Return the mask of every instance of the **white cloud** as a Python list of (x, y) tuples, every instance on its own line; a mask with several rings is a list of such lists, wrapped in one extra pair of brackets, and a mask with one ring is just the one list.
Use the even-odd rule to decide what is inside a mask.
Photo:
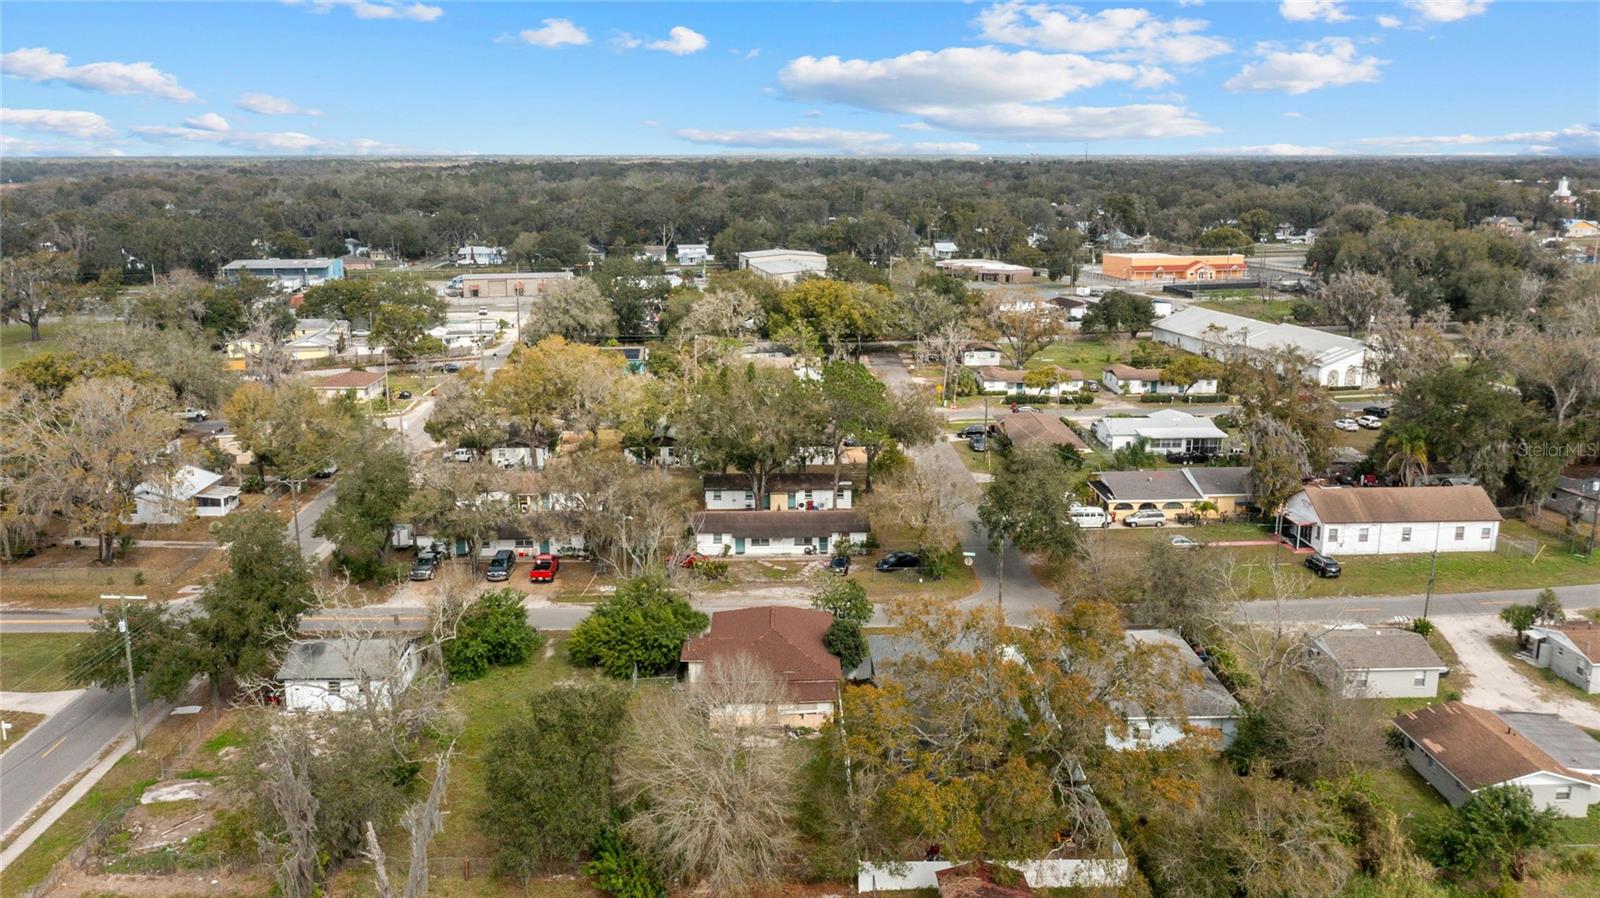
[(1471, 147), (1525, 145), (1525, 151), (1544, 154), (1563, 153), (1593, 154), (1600, 151), (1600, 129), (1588, 124), (1576, 124), (1557, 130), (1530, 131), (1485, 135), (1465, 133), (1453, 135), (1406, 136), (1363, 138), (1355, 142), (1364, 145), (1394, 147)]
[(148, 62), (123, 63), (119, 62), (98, 62), (75, 66), (70, 65), (67, 55), (51, 52), (47, 47), (19, 49), (0, 55), (0, 72), (38, 83), (58, 82), (83, 89), (119, 95), (148, 95), (181, 102), (191, 102), (199, 100), (195, 93), (181, 86), (174, 75), (163, 72)]
[(930, 126), (978, 135), (1047, 141), (1073, 141), (1127, 137), (1191, 136), (1215, 130), (1179, 106), (1154, 104), (1119, 107), (1063, 107), (1044, 104), (1070, 92), (1114, 81), (1163, 83), (1164, 71), (1072, 55), (978, 47), (914, 52), (879, 60), (802, 57), (791, 61), (779, 74), (779, 82), (792, 98), (840, 103), (868, 110), (914, 115)]
[(70, 110), (0, 108), (0, 126), (48, 132), (82, 140), (107, 137), (115, 133), (107, 120), (94, 112)]
[(1391, 29), (1401, 28), (1404, 24), (1403, 20), (1397, 17), (1388, 15), (1380, 15), (1376, 17), (1376, 21), (1382, 28)]
[(542, 20), (542, 27), (537, 29), (527, 29), (519, 32), (519, 37), (527, 44), (549, 48), (588, 45), (591, 41), (589, 35), (584, 29), (565, 18), (547, 18)]
[(126, 155), (124, 150), (113, 145), (83, 142), (54, 143), (23, 138), (12, 135), (0, 134), (0, 157), (21, 156), (47, 156), (102, 157), (109, 156), (118, 157)]
[(650, 49), (662, 51), (681, 56), (695, 53), (705, 48), (709, 42), (705, 36), (685, 26), (671, 27), (668, 39), (652, 41), (646, 45)]
[(1338, 150), (1322, 146), (1308, 146), (1286, 143), (1274, 143), (1272, 144), (1214, 148), (1198, 151), (1205, 154), (1216, 155), (1293, 157), (1338, 155)]
[(236, 103), (239, 108), (261, 115), (296, 115), (319, 116), (323, 114), (320, 110), (305, 108), (288, 99), (260, 92), (248, 92), (240, 95)]
[(816, 109), (809, 109), (801, 113), (802, 117), (811, 118), (817, 118), (823, 116), (823, 111)]
[(1278, 9), (1283, 18), (1290, 21), (1322, 21), (1332, 23), (1349, 21), (1351, 17), (1340, 0), (1282, 0)]
[(1124, 8), (1108, 9), (1090, 14), (1076, 7), (1014, 1), (988, 6), (976, 19), (982, 38), (1000, 43), (1087, 54), (1106, 53), (1114, 58), (1182, 65), (1195, 63), (1230, 51), (1228, 41), (1200, 33), (1210, 25), (1204, 20), (1184, 18), (1165, 20), (1143, 9)]
[(1430, 22), (1450, 22), (1457, 21), (1484, 13), (1491, 4), (1491, 0), (1403, 0), (1403, 5), (1415, 12), (1423, 19)]
[(1139, 75), (1132, 82), (1133, 86), (1142, 89), (1153, 89), (1175, 83), (1175, 77), (1162, 68), (1153, 66), (1138, 66)]
[(883, 132), (816, 127), (786, 127), (769, 129), (733, 130), (711, 130), (688, 128), (674, 132), (676, 136), (693, 143), (714, 145), (738, 149), (795, 150), (813, 150), (843, 152), (855, 154), (934, 154), (945, 155), (974, 153), (981, 149), (980, 145), (966, 141), (897, 143), (891, 135)]
[(628, 32), (618, 32), (611, 38), (610, 43), (613, 49), (619, 51), (628, 50), (636, 48), (643, 44), (643, 40)]
[(1304, 119), (1304, 114), (1297, 111), (1287, 111), (1282, 113), (1283, 118)]
[(1359, 56), (1355, 45), (1349, 38), (1329, 38), (1302, 44), (1298, 50), (1290, 50), (1273, 43), (1257, 44), (1256, 51), (1260, 61), (1248, 64), (1223, 86), (1230, 91), (1281, 91), (1296, 95), (1327, 87), (1378, 81), (1381, 67), (1388, 62), (1373, 56)]
[[(405, 3), (394, 0), (312, 0), (311, 5), (316, 12), (326, 13), (336, 8), (349, 8), (358, 19), (371, 20), (403, 20), (423, 22), (432, 22), (444, 14), (443, 8), (418, 2)], [(297, 0), (286, 0), (294, 5)]]
[(212, 112), (208, 112), (199, 116), (191, 118), (185, 120), (185, 124), (189, 127), (202, 130), (218, 132), (230, 131), (230, 125), (227, 120), (220, 115)]
[(898, 128), (911, 131), (930, 132), (936, 130), (933, 126), (921, 121), (912, 121), (897, 125)]

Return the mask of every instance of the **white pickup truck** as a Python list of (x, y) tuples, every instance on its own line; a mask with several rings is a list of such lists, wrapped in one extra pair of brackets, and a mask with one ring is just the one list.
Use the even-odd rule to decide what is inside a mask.
[(176, 413), (176, 416), (188, 422), (200, 422), (208, 419), (209, 414), (206, 410), (192, 407), (188, 407)]

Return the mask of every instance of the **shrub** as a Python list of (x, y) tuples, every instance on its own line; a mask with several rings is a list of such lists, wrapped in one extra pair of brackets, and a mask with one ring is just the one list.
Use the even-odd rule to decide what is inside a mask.
[(836, 619), (829, 627), (823, 636), (823, 645), (832, 654), (839, 658), (843, 670), (847, 672), (859, 666), (868, 655), (868, 645), (859, 623), (844, 619)]
[(682, 593), (669, 588), (663, 575), (653, 573), (620, 581), (614, 594), (599, 606), (575, 628), (568, 642), (569, 659), (578, 666), (597, 667), (610, 676), (621, 678), (631, 676), (636, 670), (640, 675), (653, 676), (677, 665), (683, 640), (704, 629), (710, 621), (707, 616), (691, 607)]
[(606, 829), (595, 841), (591, 849), (591, 859), (585, 866), (585, 871), (593, 880), (593, 887), (615, 898), (666, 898), (668, 893), (662, 876), (649, 859), (614, 829)]
[(862, 624), (870, 620), (874, 609), (864, 587), (857, 581), (833, 575), (825, 575), (812, 595), (811, 603), (813, 608), (829, 612), (838, 620)]
[(942, 549), (925, 549), (922, 558), (922, 570), (930, 579), (940, 580), (954, 573), (964, 562), (962, 551), (959, 546)]
[(1173, 394), (1160, 394), (1146, 393), (1140, 395), (1140, 402), (1146, 404), (1172, 404), (1177, 397)]
[(727, 581), (729, 572), (729, 561), (717, 559), (704, 559), (695, 563), (694, 570), (703, 580), (715, 582)]
[(1425, 637), (1431, 635), (1435, 630), (1435, 626), (1428, 618), (1416, 618), (1411, 622), (1410, 629), (1413, 632)]
[(463, 612), (457, 628), (456, 638), (443, 642), (443, 655), (445, 666), (454, 680), (463, 681), (482, 678), (492, 666), (508, 666), (524, 663), (543, 645), (543, 638), (528, 622), (522, 603), (522, 594), (514, 589), (506, 588), (485, 593)]

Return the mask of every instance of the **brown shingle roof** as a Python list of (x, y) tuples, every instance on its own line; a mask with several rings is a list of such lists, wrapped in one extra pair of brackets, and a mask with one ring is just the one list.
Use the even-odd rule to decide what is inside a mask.
[(383, 372), (355, 371), (349, 371), (319, 379), (314, 383), (314, 387), (319, 390), (367, 389), (383, 379)]
[(984, 366), (979, 369), (979, 373), (984, 380), (1001, 381), (1019, 384), (1023, 382), (1027, 372), (1023, 369), (1002, 368), (993, 366)]
[(1122, 364), (1111, 364), (1105, 369), (1112, 372), (1114, 376), (1121, 380), (1137, 380), (1151, 382), (1161, 381), (1161, 369), (1137, 368)]
[(1600, 625), (1587, 621), (1566, 621), (1556, 628), (1572, 642), (1574, 646), (1592, 663), (1600, 659)]
[(1569, 769), (1525, 737), (1491, 711), (1453, 701), (1430, 706), (1395, 718), (1394, 723), (1403, 733), (1420, 746), (1469, 790), (1476, 790), (1542, 771), (1558, 774), (1589, 782), (1600, 782), (1588, 776)]
[(724, 533), (747, 538), (780, 538), (829, 537), (836, 533), (854, 533), (867, 532), (870, 528), (864, 514), (848, 510), (828, 510), (814, 511), (786, 510), (774, 511), (735, 510), (731, 511), (706, 511), (695, 514), (693, 518), (693, 529), (698, 533)]
[(825, 611), (784, 606), (759, 607), (715, 612), (712, 616), (710, 629), (703, 635), (685, 643), (680, 656), (681, 661), (710, 661), (747, 652), (787, 682), (792, 690), (794, 700), (805, 702), (830, 701), (837, 697), (837, 685), (842, 673), (840, 661), (823, 646), (823, 637), (834, 617)]
[(1087, 451), (1087, 445), (1058, 416), (1042, 412), (1020, 412), (997, 418), (997, 427), (1015, 446), (1022, 447), (1041, 445), (1069, 445), (1081, 451)]
[[(831, 473), (822, 472), (814, 473), (799, 472), (769, 475), (766, 484), (769, 492), (786, 492), (796, 490), (814, 490), (831, 491), (833, 487), (833, 477)], [(707, 490), (749, 490), (751, 485), (750, 477), (742, 473), (712, 473), (703, 476), (703, 488)], [(849, 484), (850, 480), (841, 480), (841, 484)]]
[(1036, 893), (1028, 885), (1024, 875), (1016, 871), (1011, 871), (1018, 882), (1014, 885), (1004, 885), (998, 882), (995, 870), (991, 865), (981, 861), (963, 863), (939, 871), (935, 874), (940, 898), (1032, 898)]
[(1304, 493), (1323, 524), (1469, 522), (1501, 520), (1501, 516), (1488, 496), (1480, 486), (1439, 486), (1435, 487), (1308, 487)]

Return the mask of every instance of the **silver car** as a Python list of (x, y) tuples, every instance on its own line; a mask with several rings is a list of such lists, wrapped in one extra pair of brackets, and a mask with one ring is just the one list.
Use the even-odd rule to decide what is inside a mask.
[(1153, 509), (1145, 509), (1134, 512), (1123, 519), (1123, 524), (1129, 528), (1147, 526), (1164, 527), (1167, 521), (1165, 514), (1159, 510)]

